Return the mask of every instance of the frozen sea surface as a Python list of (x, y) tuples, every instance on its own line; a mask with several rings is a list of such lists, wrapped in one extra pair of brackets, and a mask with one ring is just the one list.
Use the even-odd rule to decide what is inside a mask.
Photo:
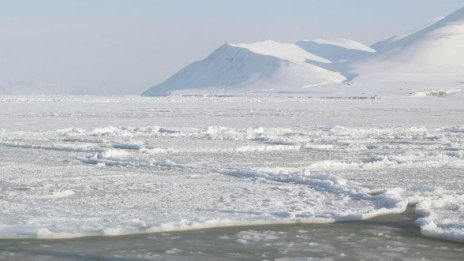
[(416, 203), (419, 216), (415, 222), (424, 235), (459, 241), (464, 241), (464, 107), (460, 95), (441, 98), (326, 99), (274, 97), (176, 97), (154, 98), (124, 97), (54, 97), (46, 96), (24, 97), (0, 97), (0, 191), (0, 237), (49, 239), (94, 236), (110, 236), (259, 224), (324, 223), (362, 220), (384, 215), (404, 212), (409, 204)]

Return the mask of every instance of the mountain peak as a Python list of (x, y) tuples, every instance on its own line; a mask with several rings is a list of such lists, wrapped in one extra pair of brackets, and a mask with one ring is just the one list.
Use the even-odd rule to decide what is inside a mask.
[(273, 41), (262, 41), (253, 43), (232, 44), (228, 43), (222, 46), (205, 59), (189, 65), (162, 83), (146, 91), (143, 95), (150, 96), (166, 95), (177, 92), (196, 94), (212, 92), (216, 93), (253, 92), (288, 92), (301, 91), (305, 88), (322, 85), (341, 83), (346, 79), (339, 73), (311, 64), (311, 62), (325, 64), (331, 61), (310, 53), (292, 43), (280, 43)]

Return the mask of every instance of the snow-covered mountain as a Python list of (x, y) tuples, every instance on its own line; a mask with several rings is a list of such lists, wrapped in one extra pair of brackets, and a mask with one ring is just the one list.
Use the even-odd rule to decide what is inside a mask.
[(358, 76), (354, 81), (364, 85), (369, 85), (371, 89), (380, 88), (387, 92), (389, 88), (395, 91), (402, 89), (405, 93), (423, 90), (453, 90), (457, 88), (464, 88), (464, 7), (448, 16), (430, 25), (411, 33), (393, 37), (372, 46), (377, 48), (377, 53), (352, 65), (353, 70)]
[(250, 44), (225, 44), (203, 60), (189, 65), (164, 82), (146, 91), (143, 95), (148, 96), (164, 95), (181, 90), (185, 92), (205, 93), (238, 92), (297, 92), (309, 87), (340, 83), (346, 80), (340, 72), (334, 72), (310, 63), (329, 64), (330, 60), (313, 54), (304, 50), (296, 44), (282, 43), (271, 41), (264, 41)]
[(294, 44), (266, 41), (249, 44), (225, 44), (202, 61), (196, 62), (186, 67), (164, 82), (146, 91), (143, 95), (147, 96), (166, 95), (171, 93), (198, 94), (243, 93), (247, 92), (260, 93), (306, 93), (312, 95), (338, 96), (379, 95), (408, 95), (412, 93), (438, 95), (459, 92), (464, 92), (464, 7), (448, 16), (437, 20), (422, 28), (381, 41), (369, 47), (356, 41), (338, 38), (300, 41)]

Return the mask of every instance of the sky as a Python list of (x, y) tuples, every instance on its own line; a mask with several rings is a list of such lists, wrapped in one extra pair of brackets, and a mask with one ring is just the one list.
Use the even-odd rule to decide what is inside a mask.
[(272, 39), (281, 42), (294, 42), (299, 40), (326, 37), (340, 37), (353, 39), (369, 44), (423, 26), (438, 17), (444, 16), (464, 6), (464, 0), (39, 0), (0, 0), (0, 85), (25, 85), (50, 86), (77, 94), (138, 94), (164, 80), (189, 63), (202, 59), (225, 42), (238, 43)]

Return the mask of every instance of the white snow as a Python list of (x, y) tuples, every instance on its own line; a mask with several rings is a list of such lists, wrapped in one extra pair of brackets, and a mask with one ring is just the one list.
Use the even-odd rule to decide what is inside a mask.
[[(425, 235), (462, 241), (464, 218), (462, 214), (462, 170), (464, 166), (464, 110), (461, 99), (451, 95), (440, 98), (383, 98), (378, 100), (318, 99), (299, 97), (174, 97), (153, 98), (133, 97), (0, 97), (0, 154), (1, 192), (0, 238), (64, 238), (101, 235), (109, 236), (239, 225), (286, 223), (322, 223), (366, 219), (376, 216), (404, 211), (408, 203), (416, 203), (423, 216), (417, 223)], [(236, 236), (239, 241), (272, 240), (274, 235), (247, 233)]]

